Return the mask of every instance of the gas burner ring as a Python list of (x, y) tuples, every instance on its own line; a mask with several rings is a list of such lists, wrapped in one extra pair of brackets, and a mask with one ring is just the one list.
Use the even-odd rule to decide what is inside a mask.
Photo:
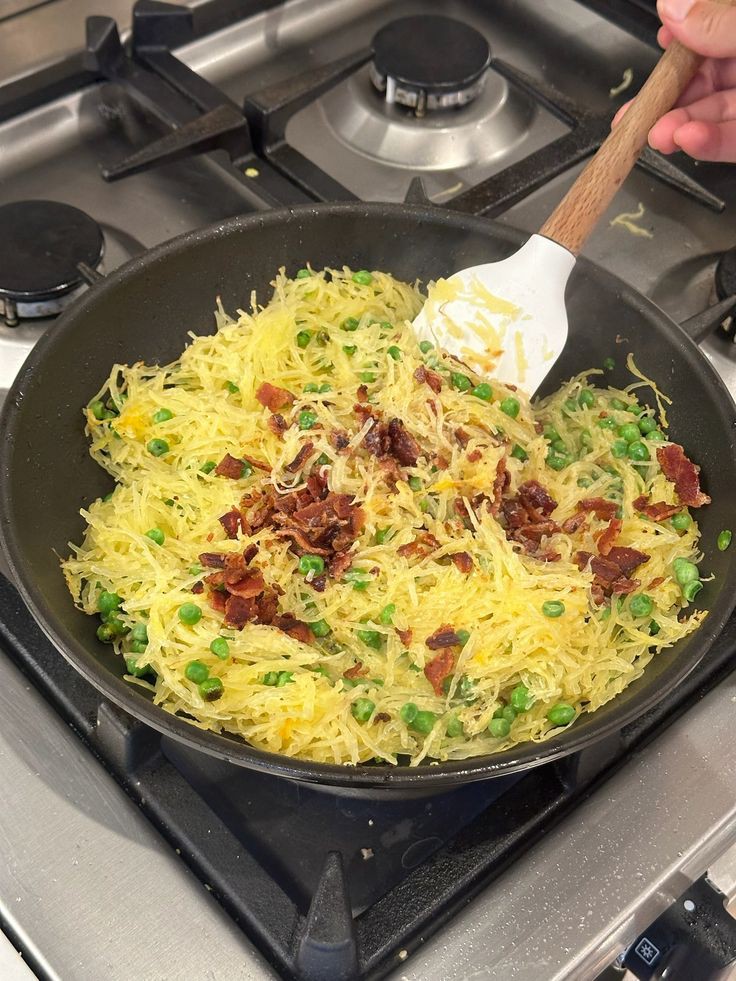
[(491, 49), (485, 37), (479, 32), (458, 20), (442, 16), (411, 16), (392, 21), (377, 32), (372, 42), (373, 56), (369, 74), (373, 86), (383, 94), (388, 104), (399, 104), (412, 109), (419, 118), (429, 111), (462, 107), (473, 101), (483, 91), (487, 71), (491, 61)]
[(82, 210), (59, 202), (43, 200), (26, 200), (0, 206), (0, 226), (4, 230), (0, 242), (0, 312), (7, 326), (16, 326), (21, 319), (34, 319), (56, 316), (84, 290), (85, 278), (79, 268), (80, 264), (96, 269), (100, 264), (104, 249), (104, 238), (100, 226)]

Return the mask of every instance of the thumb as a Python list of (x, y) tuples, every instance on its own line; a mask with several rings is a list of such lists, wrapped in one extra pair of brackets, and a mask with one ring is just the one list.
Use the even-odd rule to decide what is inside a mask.
[(695, 52), (708, 57), (720, 58), (736, 56), (736, 7), (728, 2), (709, 0), (659, 0), (657, 10), (666, 27), (670, 29), (674, 37)]

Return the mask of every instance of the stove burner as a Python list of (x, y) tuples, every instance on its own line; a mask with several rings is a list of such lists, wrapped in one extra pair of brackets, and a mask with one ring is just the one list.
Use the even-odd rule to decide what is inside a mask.
[(462, 22), (447, 17), (422, 15), (397, 19), (379, 30), (372, 41), (373, 59), (370, 69), (370, 77), (376, 89), (385, 94), (386, 103), (396, 103), (413, 108), (417, 116), (423, 116), (426, 111), (466, 105), (478, 96), (483, 88), (491, 57), (490, 45), (482, 34)]
[(103, 234), (98, 224), (81, 210), (58, 202), (42, 200), (26, 200), (0, 206), (0, 309), (8, 326), (15, 326), (20, 318), (54, 317), (73, 299), (73, 295), (85, 280), (78, 267), (81, 262), (94, 269), (100, 264), (104, 246)]

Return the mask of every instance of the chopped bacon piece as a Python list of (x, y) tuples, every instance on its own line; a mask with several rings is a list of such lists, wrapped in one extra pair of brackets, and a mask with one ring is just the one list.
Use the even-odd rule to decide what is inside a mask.
[[(502, 494), (510, 482), (510, 475), (507, 469), (505, 453), (499, 460), (497, 464), (496, 471), (492, 493), (491, 512), (495, 517), (499, 513), (502, 501)], [(550, 502), (553, 499), (549, 498)]]
[(243, 476), (243, 472), (245, 465), (244, 460), (236, 458), (227, 453), (214, 470), (215, 475), (227, 477), (233, 479), (239, 479)]
[(386, 425), (370, 415), (365, 418), (372, 418), (373, 422), (363, 439), (363, 445), (370, 454), (379, 457), (385, 456), (390, 453), (391, 445), (390, 439)]
[(240, 512), (237, 508), (233, 508), (218, 519), (222, 525), (229, 539), (236, 539), (241, 522), (241, 516)]
[(269, 464), (254, 457), (250, 456), (246, 454), (243, 454), (243, 459), (253, 467), (259, 469), (263, 470), (270, 473), (272, 468)]
[(272, 625), (277, 627), (290, 636), (299, 641), (306, 644), (310, 644), (314, 640), (314, 636), (308, 624), (298, 620), (290, 613), (275, 616), (272, 621)]
[(633, 548), (615, 546), (610, 549), (607, 557), (618, 566), (625, 575), (627, 575), (639, 566), (649, 561), (650, 557), (649, 555)]
[(638, 587), (639, 582), (629, 578), (629, 573), (640, 565), (649, 560), (650, 556), (635, 549), (623, 547), (611, 547), (607, 556), (592, 555), (588, 552), (580, 551), (576, 553), (575, 558), (581, 571), (589, 565), (594, 576), (593, 593), (596, 602), (601, 602), (604, 595), (630, 593)]
[(255, 573), (248, 575), (237, 581), (228, 585), (228, 590), (232, 595), (236, 595), (244, 599), (249, 599), (259, 595), (265, 590), (265, 583), (262, 575), (259, 571)]
[(243, 560), (247, 566), (253, 559), (258, 554), (259, 548), (255, 543), (250, 543), (245, 549), (243, 553)]
[(192, 585), (191, 590), (192, 594), (200, 594), (204, 592), (204, 584), (201, 580)]
[(392, 417), (388, 425), (388, 435), (390, 443), (390, 454), (397, 459), (399, 463), (405, 466), (415, 466), (421, 453), (421, 449), (418, 443), (409, 433), (401, 420)]
[(592, 512), (597, 517), (603, 520), (609, 520), (615, 516), (619, 506), (616, 502), (599, 497), (594, 497), (581, 500), (577, 502), (577, 510), (585, 512)]
[(482, 451), (478, 448), (476, 448), (467, 455), (468, 461), (472, 463), (477, 462), (482, 458)]
[(201, 553), (199, 556), (199, 561), (201, 565), (207, 568), (224, 569), (226, 555), (217, 553)]
[(395, 627), (396, 632), (402, 644), (406, 647), (410, 646), (412, 641), (413, 635), (413, 631), (410, 629), (405, 629), (403, 630), (397, 627)]
[(579, 511), (567, 519), (563, 522), (561, 527), (563, 532), (567, 534), (573, 534), (585, 525), (587, 521), (587, 513)]
[(455, 661), (455, 655), (450, 650), (444, 650), (430, 660), (425, 666), (424, 673), (437, 695), (443, 695), (442, 686), (445, 679), (453, 672)]
[(310, 584), (312, 588), (316, 591), (321, 593), (325, 591), (326, 585), (326, 576), (323, 574), (312, 579)]
[(331, 578), (340, 579), (352, 564), (353, 558), (352, 554), (345, 552), (338, 552), (329, 563), (329, 571)]
[(286, 465), (285, 469), (292, 473), (295, 473), (301, 469), (306, 460), (312, 452), (314, 448), (313, 442), (307, 440), (300, 448), (298, 452), (292, 461)]
[(274, 386), (267, 382), (261, 384), (256, 392), (256, 400), (272, 412), (276, 412), (281, 408), (292, 405), (295, 401), (295, 397), (292, 393), (285, 389)]
[(226, 593), (215, 590), (209, 593), (209, 601), (210, 605), (216, 612), (223, 613), (225, 612), (227, 596)]
[(674, 483), (676, 493), (682, 504), (692, 507), (699, 507), (710, 503), (711, 498), (700, 490), (699, 477), (700, 468), (687, 458), (682, 447), (678, 444), (670, 444), (657, 448), (657, 457), (663, 472), (668, 480)]
[(611, 550), (613, 543), (620, 534), (623, 524), (622, 520), (617, 518), (612, 518), (607, 527), (597, 535), (598, 550), (600, 555), (607, 556)]
[(330, 434), (329, 439), (331, 444), (336, 451), (343, 452), (349, 446), (350, 438), (345, 431), (335, 430)]
[(460, 427), (455, 430), (455, 436), (458, 442), (463, 449), (466, 449), (471, 437), (465, 430)]
[(397, 554), (406, 558), (417, 555), (423, 558), (436, 548), (440, 547), (440, 543), (434, 535), (428, 532), (423, 532), (416, 537), (413, 541), (401, 546), (397, 550)]
[(473, 563), (472, 558), (469, 553), (463, 551), (452, 554), (450, 557), (453, 562), (460, 572), (467, 574), (471, 572), (473, 568)]
[(437, 650), (454, 646), (459, 646), (461, 643), (461, 639), (450, 624), (444, 624), (429, 637), (425, 641), (427, 647), (432, 650)]
[(545, 516), (549, 515), (557, 507), (557, 503), (540, 483), (534, 480), (530, 480), (522, 484), (519, 488), (519, 498), (522, 504), (527, 508), (532, 507), (540, 511)]
[(288, 424), (281, 414), (276, 413), (268, 418), (268, 426), (272, 433), (281, 439), (288, 428)]
[(633, 508), (654, 521), (663, 521), (682, 511), (684, 505), (680, 504), (670, 505), (664, 502), (656, 502), (648, 503), (648, 499), (646, 495), (642, 495), (633, 502)]
[(637, 589), (641, 581), (621, 576), (612, 584), (611, 589), (612, 594), (617, 595), (624, 595), (629, 594)]
[(425, 383), (430, 387), (435, 394), (439, 394), (442, 388), (442, 379), (439, 374), (423, 365), (421, 365), (414, 371), (414, 378), (420, 384)]
[(358, 388), (356, 394), (357, 401), (361, 403), (368, 403), (368, 389), (366, 384), (361, 384)]
[(450, 462), (447, 458), (442, 455), (438, 454), (433, 457), (432, 461), (434, 466), (436, 466), (437, 470), (445, 470), (449, 468)]
[(379, 712), (374, 715), (372, 721), (373, 723), (380, 722), (386, 722), (390, 721), (391, 717), (388, 713), (383, 712)]
[(352, 667), (344, 672), (343, 676), (349, 679), (354, 679), (367, 674), (367, 668), (364, 668), (363, 664), (359, 659)]
[(665, 581), (664, 577), (656, 577), (649, 582), (647, 586), (648, 589), (655, 589)]
[(255, 605), (252, 599), (246, 599), (239, 596), (227, 595), (224, 606), (225, 622), (232, 626), (242, 629), (245, 624), (255, 617)]

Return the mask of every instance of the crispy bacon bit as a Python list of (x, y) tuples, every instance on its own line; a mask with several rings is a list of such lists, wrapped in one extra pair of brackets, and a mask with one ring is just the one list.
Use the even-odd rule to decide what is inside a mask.
[(295, 397), (292, 393), (285, 389), (274, 386), (267, 382), (261, 384), (256, 392), (256, 400), (272, 412), (276, 412), (281, 408), (292, 405), (295, 401)]
[(245, 599), (249, 599), (259, 595), (265, 590), (265, 583), (261, 572), (256, 572), (232, 583), (228, 584), (227, 588), (231, 595), (235, 595)]
[(219, 613), (225, 613), (227, 594), (220, 591), (214, 590), (209, 593), (209, 602), (212, 609)]
[(224, 606), (225, 618), (225, 622), (232, 626), (242, 629), (246, 623), (253, 619), (254, 609), (254, 604), (247, 599), (237, 596), (232, 596), (228, 595), (225, 600)]
[(236, 539), (241, 522), (241, 517), (240, 512), (237, 508), (233, 508), (218, 519), (222, 525), (229, 539)]
[(397, 550), (397, 554), (403, 557), (408, 558), (414, 556), (425, 557), (434, 550), (440, 547), (440, 543), (436, 537), (430, 532), (422, 532), (411, 542), (401, 546)]
[(607, 558), (618, 565), (622, 572), (627, 575), (641, 565), (649, 561), (650, 557), (649, 555), (633, 548), (626, 547), (614, 546), (609, 551)]
[(642, 495), (633, 502), (633, 508), (637, 511), (656, 522), (665, 520), (682, 511), (684, 505), (680, 504), (670, 505), (664, 502), (656, 502), (648, 503), (648, 499), (646, 495)]
[(655, 589), (665, 581), (664, 577), (656, 577), (649, 582), (647, 586), (648, 589)]
[(307, 459), (313, 450), (314, 446), (313, 442), (307, 440), (300, 448), (294, 459), (286, 465), (285, 469), (291, 473), (295, 473), (300, 470)]
[(482, 451), (478, 448), (476, 448), (467, 455), (468, 461), (472, 463), (477, 462), (482, 458)]
[(336, 554), (329, 563), (329, 573), (332, 578), (340, 579), (352, 564), (353, 556), (349, 552), (345, 551)]
[(699, 477), (700, 468), (687, 458), (682, 447), (678, 444), (670, 444), (657, 448), (657, 457), (663, 472), (668, 480), (674, 483), (676, 493), (681, 503), (690, 507), (699, 507), (710, 503), (711, 498), (700, 490)]
[(473, 563), (472, 558), (469, 553), (463, 551), (452, 554), (450, 558), (460, 572), (467, 574), (471, 572), (473, 568)]
[(349, 679), (353, 679), (368, 674), (367, 668), (364, 668), (363, 664), (359, 659), (352, 667), (344, 672), (343, 676)]
[(368, 403), (368, 389), (366, 384), (361, 384), (358, 388), (356, 394), (357, 401), (361, 403)]
[(437, 695), (443, 695), (442, 686), (445, 679), (453, 672), (455, 660), (455, 655), (450, 650), (444, 650), (430, 660), (425, 666), (424, 673)]
[(438, 454), (433, 457), (432, 461), (434, 466), (439, 470), (445, 470), (449, 468), (450, 462), (447, 458), (442, 455)]
[(254, 457), (250, 456), (246, 454), (243, 454), (243, 459), (253, 467), (270, 473), (272, 468), (269, 464)]
[(276, 413), (269, 417), (267, 424), (272, 433), (281, 439), (288, 428), (288, 424), (283, 416), (283, 415)]
[(522, 484), (519, 488), (519, 498), (522, 504), (527, 508), (534, 508), (540, 511), (543, 515), (548, 516), (557, 507), (557, 503), (540, 483), (534, 480), (530, 480)]
[(562, 524), (561, 529), (566, 534), (573, 534), (586, 525), (588, 515), (583, 511), (579, 511), (567, 519)]
[(450, 624), (444, 624), (429, 637), (425, 641), (427, 647), (431, 650), (438, 650), (449, 647), (461, 645), (461, 639)]
[(215, 475), (227, 477), (233, 479), (241, 479), (245, 465), (244, 460), (233, 457), (231, 454), (227, 453), (214, 470)]
[(580, 551), (575, 554), (575, 559), (581, 571), (589, 565), (594, 577), (592, 592), (594, 601), (600, 603), (606, 595), (632, 593), (639, 585), (639, 581), (628, 577), (631, 572), (650, 558), (647, 554), (631, 548), (623, 547), (611, 547), (606, 556), (594, 555), (585, 551)]
[(435, 394), (439, 394), (442, 388), (442, 379), (439, 374), (423, 365), (421, 365), (414, 371), (414, 378), (419, 384), (426, 383), (432, 390)]
[(619, 506), (616, 502), (599, 497), (595, 497), (582, 500), (577, 502), (577, 510), (585, 512), (592, 512), (597, 517), (603, 520), (609, 520), (615, 516)]
[(392, 417), (388, 425), (388, 435), (390, 443), (390, 454), (397, 459), (399, 463), (405, 466), (415, 466), (421, 453), (421, 449), (418, 443), (409, 433), (401, 420)]
[(323, 574), (312, 579), (310, 584), (312, 588), (316, 591), (320, 593), (324, 592), (326, 585), (326, 576)]
[(290, 636), (304, 644), (309, 644), (313, 642), (314, 636), (308, 624), (298, 620), (291, 614), (284, 614), (276, 616), (273, 620), (273, 625), (277, 627)]
[(250, 543), (245, 549), (243, 553), (243, 560), (247, 566), (255, 557), (258, 554), (259, 548), (255, 543)]
[(226, 555), (216, 553), (201, 553), (198, 558), (201, 565), (207, 568), (224, 569)]
[(204, 584), (201, 580), (192, 585), (191, 590), (192, 593), (198, 595), (204, 592)]
[[(536, 480), (526, 482), (520, 486), (517, 497), (499, 501), (506, 528), (506, 537), (511, 541), (518, 542), (527, 554), (544, 561), (557, 561), (559, 557), (558, 553), (541, 547), (544, 538), (560, 531), (559, 525), (549, 517), (558, 504)], [(501, 459), (504, 466), (503, 476), (505, 483), (509, 479), (505, 467), (505, 458)], [(499, 471), (497, 470), (497, 484), (499, 481)]]
[(330, 443), (337, 452), (344, 452), (348, 447), (350, 442), (350, 438), (346, 432), (341, 430), (334, 430), (329, 437)]
[(386, 722), (390, 721), (391, 717), (388, 713), (383, 712), (379, 712), (374, 715), (372, 719), (373, 723), (380, 722)]
[(412, 641), (413, 635), (413, 631), (410, 629), (401, 629), (395, 626), (395, 630), (402, 644), (406, 647), (410, 646)]
[(611, 550), (613, 543), (620, 533), (623, 525), (622, 519), (612, 518), (607, 527), (597, 535), (598, 550), (600, 555), (607, 556)]
[(466, 449), (471, 437), (465, 430), (460, 427), (455, 430), (455, 437), (460, 445), (464, 449)]

